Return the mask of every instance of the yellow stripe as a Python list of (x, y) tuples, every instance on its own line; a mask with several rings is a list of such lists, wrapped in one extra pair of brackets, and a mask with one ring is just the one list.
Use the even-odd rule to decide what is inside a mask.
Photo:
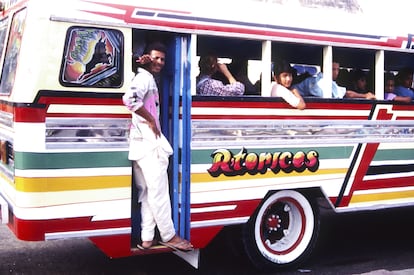
[(269, 171), (264, 174), (260, 174), (251, 175), (247, 173), (242, 176), (226, 176), (222, 174), (217, 177), (213, 177), (207, 173), (195, 173), (191, 174), (191, 182), (194, 183), (200, 182), (223, 181), (240, 180), (263, 179), (279, 177), (305, 176), (327, 175), (328, 174), (345, 174), (348, 170), (344, 168), (339, 168), (337, 169), (327, 169), (319, 170), (316, 172), (311, 172), (307, 170), (300, 172), (296, 172), (294, 171), (290, 173), (278, 172), (280, 173), (275, 174)]
[(353, 195), (350, 204), (355, 203), (360, 203), (371, 202), (389, 200), (412, 198), (414, 197), (414, 190), (408, 190), (410, 191), (389, 192), (383, 193), (367, 194)]
[(33, 178), (15, 177), (15, 189), (22, 192), (46, 192), (69, 191), (81, 190), (102, 189), (112, 188), (129, 187), (131, 186), (131, 176), (125, 176), (101, 176), (79, 177), (60, 177), (38, 178)]

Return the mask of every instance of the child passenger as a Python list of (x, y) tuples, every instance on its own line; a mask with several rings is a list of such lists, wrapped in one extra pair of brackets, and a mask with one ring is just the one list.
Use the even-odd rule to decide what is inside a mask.
[(302, 97), (297, 89), (292, 89), (291, 87), (293, 79), (293, 69), (287, 61), (282, 60), (282, 61), (275, 62), (274, 67), (274, 80), (271, 84), (271, 97), (281, 97), (288, 103), (293, 107), (301, 110), (305, 109), (306, 105)]
[(405, 102), (411, 102), (411, 97), (407, 96), (399, 96), (395, 94), (395, 78), (393, 74), (391, 73), (386, 73), (384, 77), (384, 99), (387, 100), (391, 100)]
[(414, 100), (414, 90), (412, 89), (413, 79), (413, 75), (414, 71), (410, 68), (406, 67), (408, 68), (404, 68), (399, 71), (396, 77), (396, 84), (395, 91), (394, 91), (396, 95), (404, 97), (410, 97), (411, 100)]

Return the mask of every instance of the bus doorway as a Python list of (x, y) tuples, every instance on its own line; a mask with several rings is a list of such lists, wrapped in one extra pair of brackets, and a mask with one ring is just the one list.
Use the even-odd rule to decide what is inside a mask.
[[(184, 142), (184, 139), (189, 139), (189, 136), (185, 133), (189, 133), (189, 112), (191, 104), (189, 56), (188, 57), (189, 37), (185, 36), (168, 34), (160, 32), (133, 30), (133, 48), (137, 51), (144, 50), (143, 44), (147, 44), (156, 41), (161, 42), (167, 46), (166, 61), (163, 70), (160, 75), (155, 77), (158, 86), (160, 98), (160, 117), (162, 132), (170, 143), (174, 151), (173, 155), (170, 157), (168, 173), (173, 222), (177, 233), (183, 238), (190, 239), (190, 215), (189, 166), (189, 142)], [(133, 184), (135, 176), (132, 171), (131, 206), (131, 246), (134, 250), (141, 241), (140, 234), (141, 232), (141, 206), (138, 200), (139, 192), (135, 184)], [(134, 53), (133, 60), (133, 68), (137, 55), (140, 53)], [(180, 105), (183, 109), (182, 117), (180, 117)], [(157, 230), (155, 238), (160, 239)]]

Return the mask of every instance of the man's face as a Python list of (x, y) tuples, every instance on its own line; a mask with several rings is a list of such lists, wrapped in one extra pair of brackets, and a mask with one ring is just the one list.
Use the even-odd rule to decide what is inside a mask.
[(339, 63), (334, 62), (333, 64), (332, 62), (332, 79), (335, 81), (337, 78), (339, 74), (339, 70), (340, 68)]
[(384, 92), (388, 93), (392, 93), (394, 92), (395, 84), (394, 80), (392, 79), (388, 79), (385, 84), (384, 91)]
[(152, 50), (150, 54), (152, 61), (149, 66), (149, 69), (151, 73), (155, 74), (160, 73), (163, 68), (165, 64), (165, 53), (156, 50)]
[(402, 85), (407, 88), (411, 88), (412, 87), (413, 79), (413, 75), (409, 75), (404, 79), (403, 80)]

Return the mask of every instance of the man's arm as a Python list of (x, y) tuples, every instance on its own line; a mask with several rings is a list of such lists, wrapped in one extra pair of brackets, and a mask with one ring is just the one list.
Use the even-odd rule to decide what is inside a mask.
[(347, 90), (345, 96), (345, 98), (359, 98), (372, 99), (376, 99), (375, 95), (373, 93), (369, 92), (365, 94), (364, 94), (349, 90)]
[(151, 114), (151, 113), (146, 110), (144, 106), (142, 106), (134, 112), (136, 113), (136, 114), (144, 118), (147, 122), (149, 126), (156, 136), (156, 137), (160, 137), (161, 134), (159, 128), (158, 130), (157, 124), (155, 119)]

